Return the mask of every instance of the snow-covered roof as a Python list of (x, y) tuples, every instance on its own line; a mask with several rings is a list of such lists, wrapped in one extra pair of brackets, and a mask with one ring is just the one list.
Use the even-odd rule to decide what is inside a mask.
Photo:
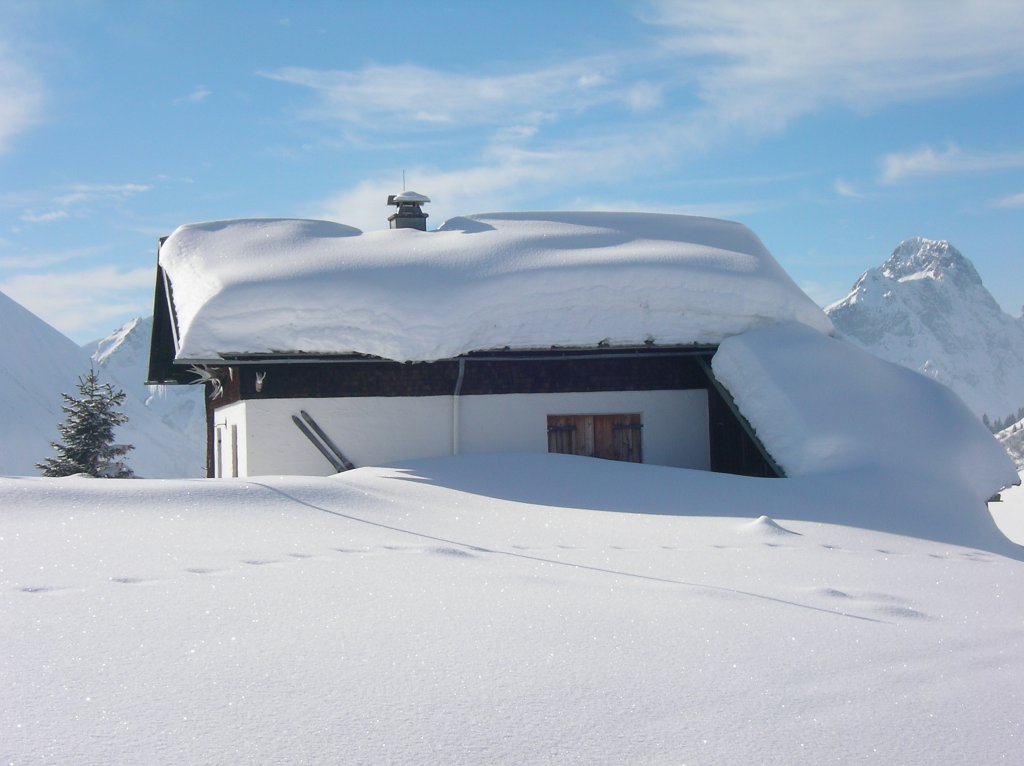
[(712, 344), (754, 328), (794, 319), (824, 332), (832, 332), (831, 320), (790, 279), (754, 234), (741, 224), (699, 217), (635, 213), (490, 213), (451, 219), (434, 232), (400, 229), (368, 232), (326, 221), (272, 219), (222, 221), (181, 226), (161, 246), (159, 261), (172, 286), (178, 336), (177, 361), (210, 361), (225, 355), (273, 353), (366, 354), (405, 362), (451, 358), (473, 350), (641, 345)]
[(409, 190), (393, 196), (393, 201), (396, 203), (406, 203), (421, 204), (431, 202), (430, 198), (425, 195)]

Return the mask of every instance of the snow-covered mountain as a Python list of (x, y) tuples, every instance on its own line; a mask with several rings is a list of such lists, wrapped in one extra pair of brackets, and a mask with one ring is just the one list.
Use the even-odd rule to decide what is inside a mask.
[(205, 465), (205, 411), (202, 386), (146, 386), (146, 381), (153, 318), (147, 317), (131, 320), (106, 338), (87, 344), (83, 347), (99, 368), (106, 370), (119, 380), (127, 394), (145, 405), (148, 410), (159, 417), (168, 427), (182, 435), (180, 450), (183, 459), (197, 468), (187, 475), (202, 475), (200, 468)]
[(836, 327), (845, 336), (878, 356), (927, 374), (952, 388), (976, 414), (997, 419), (1016, 412), (1024, 403), (1024, 321), (1006, 314), (987, 290), (972, 263), (948, 242), (917, 237), (903, 241), (881, 267), (870, 269), (859, 278), (848, 295), (825, 309)]
[[(124, 382), (116, 369), (106, 369), (92, 360), (89, 353), (25, 308), (0, 292), (0, 359), (4, 360), (0, 366), (0, 475), (39, 475), (35, 464), (54, 453), (49, 443), (58, 439), (57, 425), (63, 420), (61, 393), (75, 394), (78, 379), (93, 366), (99, 366), (100, 378), (128, 392), (123, 410), (130, 420), (117, 432), (117, 441), (135, 445), (126, 462), (138, 475), (155, 478), (200, 476), (204, 473), (203, 441), (193, 444), (194, 439), (166, 422), (157, 412), (147, 408), (134, 383), (134, 375), (129, 383)], [(126, 364), (121, 375), (129, 370)]]
[(995, 435), (997, 439), (1003, 446), (1014, 461), (1019, 471), (1024, 471), (1024, 420), (1020, 420), (1008, 426)]

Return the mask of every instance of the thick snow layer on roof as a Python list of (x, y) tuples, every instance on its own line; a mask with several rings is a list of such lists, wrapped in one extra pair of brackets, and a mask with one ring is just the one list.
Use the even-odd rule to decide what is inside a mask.
[(754, 234), (741, 224), (697, 217), (654, 214), (597, 212), (490, 214), (451, 219), (436, 231), (384, 230), (366, 233), (337, 223), (302, 220), (240, 220), (187, 225), (176, 230), (161, 247), (160, 262), (171, 282), (180, 338), (177, 360), (215, 360), (220, 354), (281, 352), (364, 353), (401, 361), (449, 358), (472, 350), (564, 346), (715, 343), (747, 330), (790, 319), (830, 332), (830, 320), (789, 278)]
[[(717, 378), (725, 385), (767, 449), (790, 476), (805, 477), (855, 471), (896, 474), (915, 484), (944, 487), (950, 498), (969, 498), (979, 505), (1002, 488), (1018, 483), (1013, 462), (988, 430), (950, 389), (916, 372), (878, 358), (844, 340), (830, 338), (803, 325), (788, 323), (743, 334), (723, 342), (711, 363)], [(945, 523), (963, 523), (962, 502)], [(936, 504), (923, 504), (921, 515), (942, 513)]]

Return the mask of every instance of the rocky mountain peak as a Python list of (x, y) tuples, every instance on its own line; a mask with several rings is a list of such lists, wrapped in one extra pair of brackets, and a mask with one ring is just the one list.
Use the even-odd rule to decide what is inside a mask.
[(837, 330), (847, 338), (883, 358), (914, 369), (951, 387), (978, 414), (1000, 419), (1024, 406), (1024, 322), (1004, 312), (983, 284), (972, 262), (948, 242), (917, 237), (900, 242), (885, 263), (864, 273), (846, 297), (825, 309)]
[(946, 280), (961, 286), (973, 285), (982, 286), (982, 281), (972, 263), (947, 241), (914, 237), (905, 240), (897, 246), (890, 257), (882, 266), (880, 270), (883, 276), (902, 282), (919, 279)]

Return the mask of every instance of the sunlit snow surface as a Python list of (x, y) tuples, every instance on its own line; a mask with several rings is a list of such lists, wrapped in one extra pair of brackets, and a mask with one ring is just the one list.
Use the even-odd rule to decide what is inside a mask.
[[(985, 549), (942, 541), (919, 520), (920, 536), (894, 534), (883, 524), (937, 498), (905, 497), (871, 485), (871, 473), (768, 481), (549, 454), (450, 458), (354, 471), (331, 478), (151, 481), (0, 479), (0, 557), (2, 577), (0, 759), (18, 763), (741, 763), (804, 764), (870, 762), (910, 764), (1016, 762), (1024, 736), (1024, 568), (1019, 548)], [(860, 509), (868, 511), (865, 526), (839, 526)]]
[(927, 517), (926, 526), (948, 529), (955, 539), (969, 539), (959, 526), (967, 517), (960, 509), (980, 504), (1004, 487), (1019, 482), (1013, 462), (993, 436), (950, 389), (912, 370), (880, 359), (846, 341), (826, 336), (798, 323), (784, 323), (726, 339), (712, 360), (712, 367), (767, 449), (789, 476), (823, 476), (854, 471), (877, 471), (876, 484), (892, 492), (900, 484), (912, 493), (927, 488), (947, 500), (934, 506), (924, 503), (915, 514)]
[(610, 345), (715, 343), (733, 334), (781, 321), (797, 320), (828, 333), (830, 320), (789, 278), (753, 233), (740, 224), (698, 217), (656, 214), (576, 212), (491, 214), (451, 219), (436, 231), (386, 230), (365, 233), (337, 223), (300, 220), (239, 220), (187, 225), (176, 230), (161, 248), (160, 264), (170, 277), (181, 338), (179, 360), (214, 360), (228, 352), (278, 352), (363, 353), (396, 360), (434, 360), (480, 349)]

